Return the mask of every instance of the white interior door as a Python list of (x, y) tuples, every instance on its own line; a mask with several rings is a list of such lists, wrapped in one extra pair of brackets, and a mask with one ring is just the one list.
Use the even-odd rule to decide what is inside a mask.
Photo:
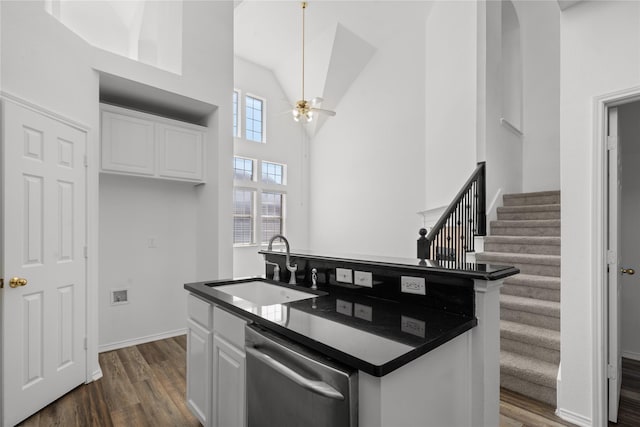
[(618, 108), (608, 108), (608, 222), (609, 226), (608, 235), (608, 309), (609, 317), (608, 322), (609, 326), (608, 335), (609, 340), (608, 347), (608, 384), (609, 420), (617, 423), (621, 383), (622, 382), (621, 349), (620, 277), (621, 273), (621, 193), (621, 147), (618, 136)]
[[(85, 347), (86, 313), (86, 263), (84, 249), (86, 242), (86, 133), (41, 113), (8, 100), (2, 100), (2, 186), (4, 193), (2, 216), (3, 233), (2, 264), (4, 287), (0, 292), (2, 320), (2, 426), (14, 425), (85, 381), (86, 352)], [(16, 281), (12, 277), (26, 279)]]

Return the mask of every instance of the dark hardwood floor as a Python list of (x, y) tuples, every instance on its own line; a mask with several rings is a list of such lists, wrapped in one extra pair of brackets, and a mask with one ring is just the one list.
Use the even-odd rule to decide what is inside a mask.
[[(100, 426), (129, 427), (151, 426), (156, 427), (173, 426), (177, 427), (200, 426), (199, 422), (190, 412), (185, 403), (186, 377), (186, 335), (103, 353), (99, 357), (104, 377), (89, 384), (81, 385), (20, 424), (26, 427), (87, 427)], [(573, 426), (554, 415), (554, 408), (502, 388), (500, 407), (500, 427), (510, 427)], [(640, 362), (624, 359), (619, 423), (609, 426), (628, 427), (640, 425)]]

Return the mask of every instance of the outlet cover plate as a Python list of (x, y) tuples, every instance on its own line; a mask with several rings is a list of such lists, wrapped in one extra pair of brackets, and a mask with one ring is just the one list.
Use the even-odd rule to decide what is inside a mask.
[(426, 295), (426, 288), (425, 279), (421, 277), (401, 276), (401, 292), (422, 295)]
[(350, 269), (340, 268), (336, 268), (336, 280), (337, 282), (348, 283), (353, 283), (353, 279), (352, 270)]
[(354, 284), (365, 287), (373, 287), (372, 278), (372, 273), (370, 272), (356, 271), (354, 273)]

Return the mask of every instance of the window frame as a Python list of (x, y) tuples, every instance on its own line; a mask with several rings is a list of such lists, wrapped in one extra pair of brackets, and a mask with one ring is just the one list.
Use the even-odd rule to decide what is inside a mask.
[(234, 196), (236, 191), (247, 191), (251, 193), (251, 212), (248, 216), (250, 220), (251, 228), (251, 237), (250, 242), (235, 242), (235, 221), (236, 217), (247, 217), (247, 215), (240, 215), (235, 213), (235, 196), (232, 205), (232, 215), (234, 222), (232, 231), (233, 237), (233, 247), (248, 247), (257, 245), (257, 229), (256, 225), (257, 201), (258, 190), (256, 188), (237, 186), (233, 186)]
[[(234, 88), (233, 93), (235, 95), (237, 95), (237, 102), (235, 108), (233, 112), (237, 119), (237, 125), (234, 133), (232, 129), (234, 139), (235, 138), (242, 138), (242, 117), (243, 119), (242, 110), (242, 104), (243, 106), (242, 97), (242, 90)], [(233, 98), (232, 100), (232, 109), (233, 107)]]
[[(246, 184), (251, 183), (257, 182), (258, 171), (257, 164), (258, 163), (257, 159), (253, 159), (253, 158), (236, 155), (234, 155), (233, 158), (234, 163), (233, 167), (234, 173), (233, 171), (234, 188), (241, 187)], [(251, 161), (252, 165), (252, 175), (251, 179), (240, 179), (236, 177), (235, 170), (236, 170), (235, 165), (235, 159), (241, 159), (247, 161)]]
[(244, 139), (251, 142), (262, 143), (266, 143), (267, 141), (266, 135), (267, 133), (266, 119), (267, 115), (267, 100), (263, 97), (248, 92), (243, 96), (244, 102), (244, 110), (246, 116), (247, 101), (246, 103), (248, 97), (258, 100), (262, 102), (261, 128), (262, 132), (260, 141), (248, 138), (248, 133), (246, 123), (247, 117), (245, 117), (244, 124)]
[[(272, 218), (280, 218), (280, 230), (279, 234), (286, 235), (286, 191), (265, 189), (260, 191), (260, 210), (259, 215), (256, 215), (256, 220), (259, 216), (260, 222), (260, 241), (259, 245), (268, 245), (268, 240), (263, 240), (264, 233), (263, 222), (263, 217)], [(280, 194), (280, 216), (278, 217), (270, 215), (267, 216), (263, 215), (262, 210), (263, 205), (262, 202), (262, 195), (265, 193), (276, 194)], [(277, 241), (281, 243), (281, 241)]]
[[(268, 186), (287, 186), (287, 164), (272, 161), (263, 159), (261, 159), (260, 162), (260, 171), (259, 169), (260, 182)], [(264, 169), (265, 163), (281, 167), (281, 183), (265, 181), (263, 176), (264, 174)]]

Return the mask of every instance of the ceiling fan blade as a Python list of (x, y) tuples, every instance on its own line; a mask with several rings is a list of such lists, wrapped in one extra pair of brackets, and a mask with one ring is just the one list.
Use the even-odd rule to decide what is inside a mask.
[(311, 106), (314, 107), (319, 105), (323, 102), (323, 98), (319, 97), (314, 97), (310, 102)]
[(336, 112), (331, 110), (316, 108), (311, 108), (312, 111), (316, 111), (320, 113), (326, 114), (330, 116), (335, 116), (336, 114)]

